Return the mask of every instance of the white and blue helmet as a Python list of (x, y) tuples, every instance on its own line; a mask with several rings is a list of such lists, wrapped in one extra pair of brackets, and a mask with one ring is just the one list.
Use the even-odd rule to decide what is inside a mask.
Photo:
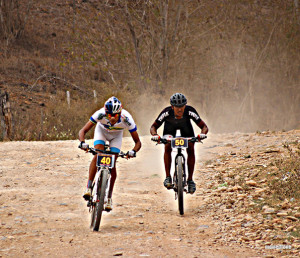
[(110, 98), (106, 101), (104, 106), (106, 114), (116, 114), (121, 113), (122, 109), (122, 105), (120, 101), (114, 96)]

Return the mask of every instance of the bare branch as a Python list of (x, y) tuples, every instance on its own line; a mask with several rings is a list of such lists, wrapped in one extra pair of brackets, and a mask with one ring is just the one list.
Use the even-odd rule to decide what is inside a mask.
[(139, 71), (140, 72), (140, 76), (144, 78), (144, 73), (141, 62), (140, 52), (138, 48), (138, 44), (135, 31), (132, 22), (132, 18), (128, 9), (128, 4), (126, 0), (125, 5), (125, 10), (127, 22), (127, 24), (129, 28), (132, 38), (133, 43), (134, 45), (136, 57), (137, 62)]
[(28, 89), (31, 90), (36, 86), (37, 82), (43, 78), (47, 78), (54, 79), (62, 81), (68, 85), (69, 85), (78, 90), (90, 96), (93, 96), (93, 93), (91, 93), (84, 89), (62, 78), (51, 75), (44, 74), (40, 76), (39, 76), (35, 82), (34, 83), (34, 84)]

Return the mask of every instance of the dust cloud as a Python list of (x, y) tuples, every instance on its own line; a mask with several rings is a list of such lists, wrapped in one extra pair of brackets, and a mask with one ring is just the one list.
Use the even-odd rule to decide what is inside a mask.
[[(164, 108), (170, 105), (169, 100), (171, 98), (165, 95), (159, 95), (148, 93), (150, 94), (144, 94), (139, 96), (138, 101), (135, 105), (136, 105), (134, 112), (133, 111), (134, 114), (138, 129), (140, 135), (149, 135), (150, 133), (150, 128), (153, 123), (157, 117), (163, 109)], [(161, 128), (158, 130), (161, 130), (162, 126)]]
[[(208, 126), (211, 132), (218, 133), (238, 132), (275, 131), (286, 131), (300, 128), (300, 84), (295, 84), (291, 78), (284, 78), (281, 73), (275, 74), (268, 71), (262, 71), (256, 74), (250, 74), (248, 67), (247, 60), (241, 60), (235, 64), (229, 64), (223, 67), (220, 75), (214, 75), (213, 82), (211, 82), (203, 76), (203, 81), (198, 78), (188, 83), (187, 78), (178, 79), (175, 85), (168, 87), (163, 95), (148, 94), (140, 97), (142, 105), (138, 106), (136, 115), (142, 126), (143, 133), (149, 133), (149, 129), (154, 120), (162, 109), (169, 105), (169, 100), (171, 95), (176, 92), (183, 93), (187, 98), (188, 104), (194, 107)], [(280, 68), (273, 69), (276, 71)]]
[[(162, 110), (166, 107), (170, 105), (169, 100), (172, 94), (178, 92), (182, 93), (187, 97), (188, 103), (196, 109), (202, 119), (208, 125), (210, 132), (217, 133), (240, 132), (245, 132), (289, 130), (300, 128), (300, 108), (295, 106), (295, 96), (291, 96), (291, 92), (277, 91), (276, 87), (272, 87), (272, 83), (261, 77), (262, 78), (256, 78), (251, 87), (240, 85), (241, 89), (235, 90), (230, 90), (224, 95), (218, 90), (213, 91), (209, 94), (204, 92), (199, 85), (193, 85), (187, 88), (183, 89), (179, 87), (168, 91), (162, 95), (152, 94), (144, 94), (139, 96), (139, 100), (136, 104), (132, 113), (137, 124), (138, 130), (140, 135), (149, 135), (149, 131), (152, 124)], [(194, 127), (195, 133), (199, 133), (199, 129)], [(161, 134), (163, 126), (158, 130)], [(226, 92), (226, 89), (220, 91)]]
[[(164, 107), (170, 106), (169, 100), (171, 95), (177, 92), (183, 93), (187, 98), (188, 104), (194, 107), (213, 133), (217, 133), (271, 131), (286, 131), (300, 128), (300, 92), (299, 75), (296, 71), (297, 61), (291, 62), (290, 67), (286, 67), (283, 62), (275, 62), (272, 58), (261, 60), (256, 56), (256, 52), (251, 49), (244, 48), (239, 52), (240, 45), (230, 42), (225, 46), (216, 45), (205, 57), (199, 53), (189, 57), (193, 66), (186, 61), (184, 71), (170, 79), (166, 86), (156, 90), (147, 90), (138, 96), (130, 106), (141, 135), (147, 135), (152, 124)], [(278, 53), (277, 58), (282, 58), (286, 55), (286, 61), (290, 61), (289, 54), (288, 49), (286, 53)], [(273, 50), (269, 52), (274, 54)]]

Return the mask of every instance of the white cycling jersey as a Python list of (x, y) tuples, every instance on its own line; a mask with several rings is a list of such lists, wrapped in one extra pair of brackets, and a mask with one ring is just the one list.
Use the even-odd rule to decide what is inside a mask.
[(90, 120), (92, 123), (97, 124), (97, 123), (104, 129), (108, 132), (116, 132), (122, 130), (127, 129), (130, 131), (128, 132), (133, 132), (137, 130), (136, 124), (135, 123), (132, 117), (129, 112), (124, 109), (122, 109), (121, 114), (119, 117), (119, 119), (116, 124), (112, 125), (110, 123), (107, 117), (106, 116), (105, 109), (104, 107), (94, 113), (91, 117)]
[(136, 125), (132, 117), (128, 111), (122, 109), (119, 119), (116, 124), (112, 125), (110, 123), (106, 116), (105, 110), (106, 109), (102, 108), (97, 111), (91, 116), (90, 121), (96, 125), (94, 133), (94, 146), (99, 144), (104, 145), (108, 140), (111, 152), (119, 153), (121, 148), (124, 129), (128, 129), (130, 133), (137, 130)]

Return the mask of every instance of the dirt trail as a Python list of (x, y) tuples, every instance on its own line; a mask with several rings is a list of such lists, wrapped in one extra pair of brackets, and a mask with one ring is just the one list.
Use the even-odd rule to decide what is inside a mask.
[[(185, 216), (180, 216), (177, 209), (177, 203), (174, 199), (174, 192), (165, 190), (162, 184), (164, 177), (162, 154), (164, 146), (157, 146), (146, 137), (142, 137), (142, 148), (135, 159), (128, 160), (118, 159), (118, 176), (113, 197), (114, 210), (105, 214), (99, 232), (92, 232), (89, 228), (90, 217), (85, 203), (81, 197), (86, 183), (88, 166), (92, 157), (77, 148), (78, 141), (38, 142), (10, 142), (0, 143), (0, 257), (90, 257), (94, 256), (109, 257), (113, 256), (136, 257), (142, 256), (161, 257), (237, 257), (260, 257), (261, 251), (234, 244), (226, 245), (214, 241), (220, 233), (217, 229), (219, 222), (212, 219), (212, 213), (206, 212), (203, 200), (207, 197), (205, 192), (201, 191), (201, 187), (207, 184), (213, 171), (209, 171), (205, 174), (202, 167), (204, 161), (215, 157), (222, 151), (226, 150), (222, 135), (211, 135), (205, 143), (197, 145), (197, 162), (195, 175), (198, 191), (193, 195), (185, 195)], [(132, 148), (132, 142), (130, 138), (124, 138), (122, 149), (126, 151)]]

